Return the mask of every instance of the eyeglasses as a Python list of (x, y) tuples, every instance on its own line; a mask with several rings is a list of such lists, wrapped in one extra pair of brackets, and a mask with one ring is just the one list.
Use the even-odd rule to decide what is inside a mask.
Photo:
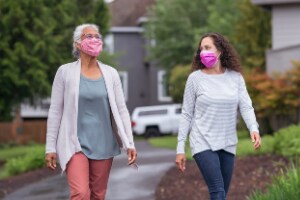
[(85, 40), (85, 38), (90, 39), (94, 38), (102, 40), (102, 36), (99, 34), (93, 34), (95, 35), (91, 34), (83, 34), (82, 37), (84, 37)]

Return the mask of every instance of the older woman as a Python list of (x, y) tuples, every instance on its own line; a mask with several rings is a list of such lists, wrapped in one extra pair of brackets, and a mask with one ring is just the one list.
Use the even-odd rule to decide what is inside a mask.
[(52, 88), (51, 103), (48, 116), (47, 128), (46, 151), (46, 158), (47, 166), (53, 170), (56, 168), (56, 158), (58, 157), (62, 172), (66, 171), (70, 192), (70, 199), (104, 199), (106, 191), (109, 174), (114, 156), (120, 154), (120, 148), (127, 149), (128, 161), (129, 165), (134, 164), (136, 159), (137, 155), (134, 145), (129, 114), (125, 102), (120, 79), (118, 73), (114, 68), (97, 61), (97, 56), (102, 52), (102, 39), (97, 26), (93, 24), (84, 24), (77, 27), (74, 32), (73, 39), (73, 53), (75, 57), (79, 58), (77, 61), (60, 66), (55, 77)]

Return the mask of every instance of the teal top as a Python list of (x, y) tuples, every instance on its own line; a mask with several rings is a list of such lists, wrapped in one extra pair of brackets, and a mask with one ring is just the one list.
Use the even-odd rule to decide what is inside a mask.
[(113, 157), (120, 154), (120, 149), (112, 130), (110, 114), (110, 109), (107, 91), (105, 85), (103, 77), (99, 77), (101, 78), (94, 80), (84, 77), (81, 73), (80, 78), (79, 92), (78, 109), (78, 138), (83, 152), (88, 158), (97, 160), (106, 159)]

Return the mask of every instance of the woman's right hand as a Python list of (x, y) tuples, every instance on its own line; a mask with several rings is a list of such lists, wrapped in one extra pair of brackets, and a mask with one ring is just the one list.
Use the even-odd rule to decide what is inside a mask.
[(177, 154), (176, 157), (176, 164), (179, 170), (183, 172), (185, 171), (186, 167), (186, 159), (185, 154)]
[(48, 168), (52, 170), (55, 170), (56, 166), (56, 153), (47, 153), (45, 157), (45, 160)]

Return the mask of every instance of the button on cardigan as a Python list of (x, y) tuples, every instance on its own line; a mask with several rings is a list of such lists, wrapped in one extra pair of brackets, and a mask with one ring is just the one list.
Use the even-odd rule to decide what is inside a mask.
[[(81, 151), (80, 144), (77, 135), (78, 100), (79, 94), (79, 89), (81, 65), (81, 60), (80, 60), (60, 66), (56, 73), (52, 87), (51, 102), (48, 115), (46, 143), (46, 153), (57, 153), (59, 163), (63, 172), (66, 168), (66, 166), (71, 157), (77, 152)], [(135, 148), (133, 138), (131, 126), (130, 116), (126, 106), (120, 78), (118, 72), (113, 68), (98, 61), (98, 66), (99, 66), (103, 76), (108, 95), (109, 103), (111, 111), (112, 125), (113, 131), (116, 136), (120, 147), (124, 149)]]

